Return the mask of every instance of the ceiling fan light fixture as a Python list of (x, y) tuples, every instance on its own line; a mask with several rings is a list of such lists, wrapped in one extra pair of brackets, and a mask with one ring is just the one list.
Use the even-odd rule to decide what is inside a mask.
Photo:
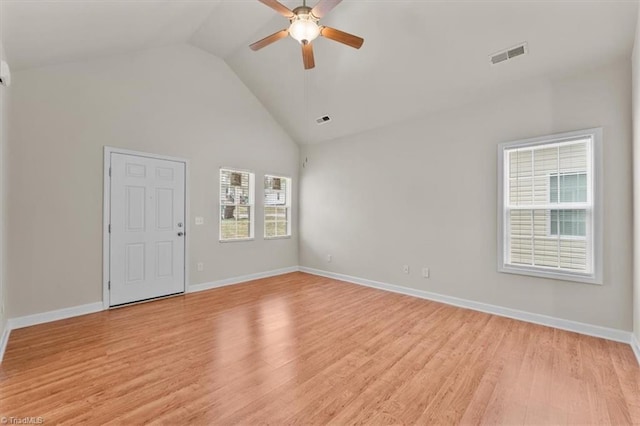
[(306, 0), (303, 0), (302, 5), (291, 10), (277, 0), (258, 0), (289, 20), (289, 27), (281, 30), (253, 43), (249, 46), (251, 50), (257, 51), (289, 35), (301, 45), (303, 64), (305, 70), (313, 69), (315, 65), (314, 52), (312, 41), (321, 36), (327, 39), (358, 49), (363, 45), (365, 39), (330, 27), (318, 25), (320, 20), (343, 0), (320, 0), (313, 8), (306, 6)]
[(314, 18), (308, 14), (299, 14), (294, 17), (288, 30), (291, 37), (302, 44), (306, 44), (317, 38), (320, 34), (320, 28)]

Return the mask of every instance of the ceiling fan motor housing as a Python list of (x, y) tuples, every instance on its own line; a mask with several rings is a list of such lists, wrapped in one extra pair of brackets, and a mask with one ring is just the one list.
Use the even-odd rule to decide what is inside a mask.
[[(312, 8), (307, 6), (300, 6), (293, 9), (293, 11), (294, 15), (298, 16), (303, 15), (308, 15), (314, 19), (317, 22), (319, 19), (312, 14)], [(294, 17), (296, 16), (292, 17), (292, 20), (296, 18)]]

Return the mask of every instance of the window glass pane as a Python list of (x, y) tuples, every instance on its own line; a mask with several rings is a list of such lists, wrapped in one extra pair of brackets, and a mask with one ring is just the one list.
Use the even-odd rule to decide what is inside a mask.
[(279, 236), (286, 236), (287, 234), (287, 222), (277, 222), (276, 227), (276, 235)]
[(559, 153), (559, 163), (558, 168), (560, 173), (566, 173), (587, 170), (588, 156), (587, 141), (577, 141), (573, 143), (562, 144), (558, 147)]
[(510, 245), (510, 259), (512, 263), (527, 265), (533, 265), (532, 252), (533, 254), (532, 237), (532, 211), (528, 210), (511, 210), (509, 217)]
[[(550, 200), (551, 203), (566, 202), (587, 202), (587, 182), (586, 173), (574, 173), (572, 174), (551, 175), (549, 180)], [(560, 195), (559, 200), (558, 199), (558, 190)]]
[[(586, 233), (586, 210), (512, 210), (509, 215), (510, 245), (510, 263), (515, 264), (561, 268), (565, 267), (577, 270), (586, 270), (586, 253), (587, 243), (585, 239), (565, 239), (561, 237), (584, 237)], [(576, 259), (572, 260), (574, 254)]]
[(246, 172), (239, 172), (228, 170), (221, 170), (220, 177), (221, 186), (220, 199), (221, 204), (250, 204), (250, 173)]
[(586, 236), (586, 214), (585, 210), (551, 210), (551, 228), (550, 235), (558, 235), (558, 231), (561, 236), (577, 236), (582, 237)]
[[(552, 141), (535, 144), (525, 140), (521, 146), (515, 145), (504, 150), (506, 172), (502, 178), (505, 194), (504, 259), (505, 264), (584, 272), (592, 270), (593, 256), (591, 234), (593, 206), (587, 204), (593, 201), (589, 175), (593, 140), (591, 136), (579, 139), (557, 142)], [(563, 208), (563, 204), (580, 203), (580, 209)]]
[(547, 202), (549, 196), (548, 192), (549, 188), (548, 186), (550, 174), (558, 174), (558, 146), (553, 146), (535, 149), (533, 153), (534, 181), (533, 179), (533, 199), (535, 204), (543, 204)]
[(548, 228), (549, 210), (533, 210), (533, 217), (534, 232), (533, 239), (533, 264), (537, 266), (552, 267), (557, 267), (558, 263), (558, 255), (557, 238), (550, 238), (548, 234)]
[(582, 173), (583, 174), (570, 174), (560, 175), (559, 187), (560, 191), (560, 202), (587, 202), (586, 191), (586, 174)]
[(269, 237), (288, 236), (288, 215), (289, 209), (285, 207), (270, 207), (272, 208), (265, 207), (265, 236)]
[(250, 238), (250, 223), (251, 217), (250, 213), (251, 211), (249, 206), (239, 206), (237, 209), (237, 238)]
[(587, 243), (586, 239), (562, 239), (559, 241), (560, 249), (560, 267), (563, 268), (578, 271), (584, 271), (587, 267)]
[(533, 198), (532, 187), (533, 189), (532, 168), (532, 150), (515, 150), (508, 153), (509, 168), (510, 172), (509, 177), (509, 200), (512, 205), (523, 205), (532, 204)]
[(286, 205), (288, 201), (287, 198), (287, 189), (288, 179), (284, 178), (280, 178), (266, 175), (265, 178), (264, 195), (265, 193), (265, 205)]
[(265, 220), (268, 221), (275, 221), (277, 216), (276, 213), (276, 207), (265, 206), (265, 210), (264, 208), (265, 214)]
[(269, 238), (271, 237), (275, 237), (276, 235), (276, 222), (272, 221), (265, 221), (265, 237)]
[(237, 224), (234, 213), (235, 213), (235, 206), (221, 206), (221, 239), (232, 239), (237, 237)]
[(558, 175), (551, 175), (550, 178), (550, 183), (549, 187), (550, 191), (550, 202), (553, 203), (557, 203), (558, 201)]
[(557, 210), (553, 210), (551, 211), (550, 212), (550, 234), (553, 235), (558, 235), (558, 212)]
[(578, 179), (577, 184), (577, 191), (576, 195), (577, 201), (582, 202), (588, 202), (587, 190), (588, 192), (587, 183), (587, 177), (586, 173), (576, 175)]
[(252, 237), (251, 230), (251, 205), (253, 201), (252, 189), (252, 174), (249, 172), (221, 169), (220, 174), (220, 240), (244, 239)]
[(290, 235), (289, 228), (290, 200), (290, 187), (291, 182), (290, 178), (272, 176), (266, 175), (264, 181), (264, 223), (265, 237), (281, 237)]

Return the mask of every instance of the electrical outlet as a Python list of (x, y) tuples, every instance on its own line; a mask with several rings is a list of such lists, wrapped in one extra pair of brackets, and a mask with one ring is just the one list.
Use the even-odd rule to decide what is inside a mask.
[(197, 271), (201, 272), (202, 271), (204, 270), (204, 264), (202, 262), (198, 262), (197, 265)]
[(327, 261), (328, 263), (332, 262), (332, 256), (333, 255), (329, 254), (327, 256)]
[(429, 278), (430, 276), (430, 272), (429, 268), (425, 267), (422, 270), (422, 276), (425, 278)]
[(409, 274), (410, 270), (409, 265), (403, 265), (402, 269), (405, 274)]
[(200, 225), (204, 224), (204, 218), (202, 217), (195, 217), (195, 223), (196, 225)]

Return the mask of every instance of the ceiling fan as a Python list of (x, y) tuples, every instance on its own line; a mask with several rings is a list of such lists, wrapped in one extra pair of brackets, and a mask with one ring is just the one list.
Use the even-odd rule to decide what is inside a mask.
[(289, 35), (301, 44), (304, 68), (311, 69), (315, 67), (313, 48), (311, 42), (320, 36), (342, 43), (354, 48), (358, 49), (364, 44), (364, 39), (345, 32), (318, 24), (319, 20), (343, 0), (320, 0), (316, 6), (312, 8), (306, 6), (306, 0), (303, 0), (303, 5), (291, 10), (276, 0), (258, 0), (262, 3), (272, 8), (290, 21), (290, 26), (250, 45), (251, 50), (257, 51)]

